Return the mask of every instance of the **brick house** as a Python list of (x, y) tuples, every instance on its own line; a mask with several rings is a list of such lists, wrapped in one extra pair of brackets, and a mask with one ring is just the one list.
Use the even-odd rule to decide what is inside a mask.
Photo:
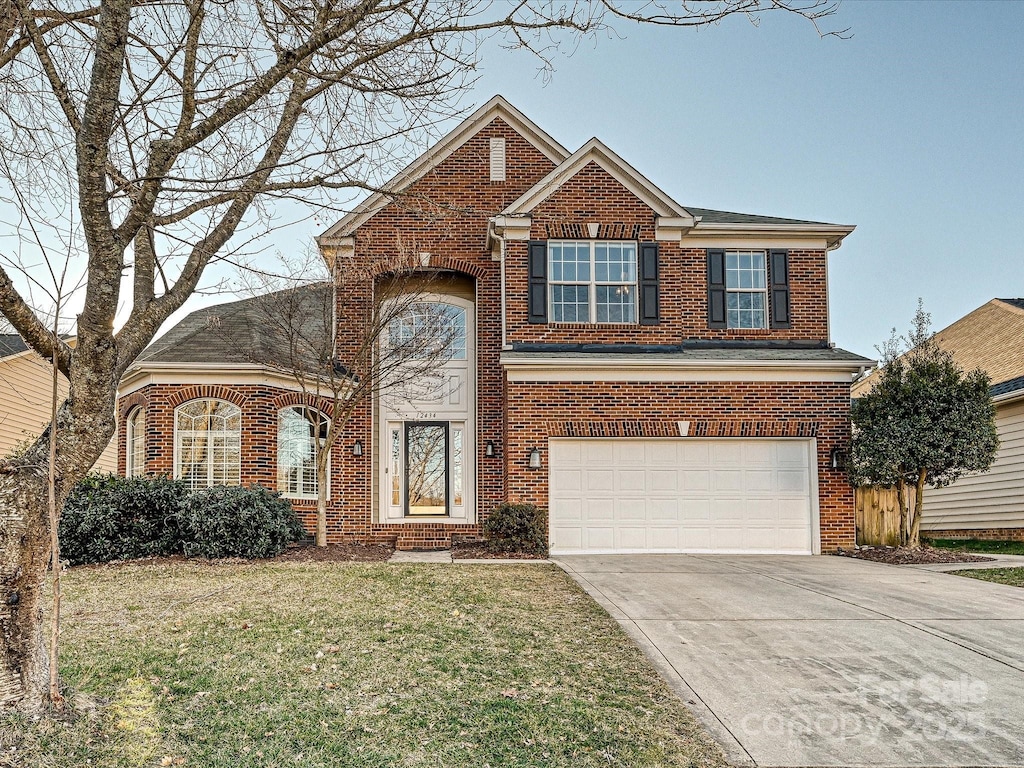
[[(445, 275), (444, 290), (430, 300), (446, 307), (458, 330), (458, 347), (438, 381), (421, 399), (380, 399), (360, 405), (331, 456), (329, 536), (332, 540), (392, 541), (402, 548), (446, 547), (454, 537), (475, 536), (488, 512), (505, 499), (534, 502), (548, 511), (552, 552), (825, 552), (854, 544), (854, 495), (835, 459), (848, 441), (850, 380), (872, 362), (829, 344), (827, 259), (854, 227), (717, 211), (679, 205), (595, 138), (571, 154), (501, 97), (493, 98), (392, 181), (387, 193), (373, 195), (317, 239), (329, 265), (373, 265), (382, 278), (398, 252), (413, 252), (424, 273)], [(162, 473), (189, 478), (196, 484), (257, 482), (281, 489), (311, 527), (314, 505), (301, 457), (316, 449), (317, 418), (289, 378), (240, 356), (238, 343), (225, 344), (225, 327), (243, 328), (255, 348), (262, 344), (249, 300), (195, 312), (147, 351), (121, 382), (121, 472)], [(358, 334), (340, 315), (334, 331), (342, 363)], [(427, 480), (409, 468), (424, 459), (435, 469)], [(360, 296), (370, 304), (377, 278), (367, 277)]]

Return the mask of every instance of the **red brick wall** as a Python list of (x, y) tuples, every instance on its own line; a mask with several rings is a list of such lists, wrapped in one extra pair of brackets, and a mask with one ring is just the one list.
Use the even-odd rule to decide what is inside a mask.
[[(707, 383), (510, 383), (508, 387), (507, 489), (510, 498), (548, 507), (548, 438), (552, 436), (617, 435), (643, 437), (677, 435), (676, 421), (691, 421), (691, 436), (764, 437), (816, 437), (822, 553), (854, 545), (855, 534), (854, 492), (843, 472), (831, 468), (830, 452), (836, 445), (845, 445), (849, 438), (849, 386), (842, 383), (759, 383), (739, 382)], [(533, 446), (542, 449), (542, 469), (528, 468), (528, 453)]]
[[(677, 344), (690, 339), (788, 339), (828, 341), (826, 252), (810, 250), (791, 250), (789, 256), (791, 320), (790, 329), (764, 330), (708, 329), (706, 249), (681, 249), (678, 243), (660, 242), (660, 293), (661, 323), (655, 327), (632, 324), (529, 324), (527, 305), (527, 242), (509, 241), (506, 257), (506, 270), (509, 335), (510, 342), (539, 343), (610, 343)], [(598, 238), (654, 241), (656, 214), (596, 163), (591, 163), (532, 212), (531, 239), (587, 238), (587, 223), (600, 223)]]
[(929, 529), (921, 531), (921, 536), (926, 539), (980, 539), (994, 541), (1024, 541), (1024, 528), (979, 528), (977, 529)]

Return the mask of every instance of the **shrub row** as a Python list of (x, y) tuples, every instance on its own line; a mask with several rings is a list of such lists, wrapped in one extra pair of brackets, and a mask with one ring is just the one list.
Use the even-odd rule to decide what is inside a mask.
[(538, 507), (532, 504), (506, 502), (497, 506), (485, 520), (483, 528), (488, 547), (494, 552), (516, 552), (534, 554), (548, 554), (546, 517)]
[(155, 556), (180, 554), (190, 557), (218, 558), (227, 557), (261, 558), (276, 556), (291, 542), (305, 536), (304, 531), (289, 503), (278, 494), (256, 485), (248, 487), (217, 487), (191, 491), (184, 482), (161, 478), (124, 478), (114, 475), (91, 475), (77, 485), (65, 505), (59, 525), (62, 558), (76, 565)]

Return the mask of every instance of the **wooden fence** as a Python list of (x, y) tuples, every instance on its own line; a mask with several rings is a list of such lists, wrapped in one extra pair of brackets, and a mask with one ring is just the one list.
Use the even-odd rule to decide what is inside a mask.
[[(900, 514), (896, 488), (884, 488), (869, 486), (856, 488), (856, 530), (857, 544), (874, 545), (899, 546)], [(908, 489), (909, 496), (913, 499), (914, 489)]]

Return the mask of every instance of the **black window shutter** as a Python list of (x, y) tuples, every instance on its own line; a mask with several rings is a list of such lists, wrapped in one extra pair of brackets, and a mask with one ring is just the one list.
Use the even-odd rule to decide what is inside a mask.
[(659, 244), (654, 242), (639, 244), (639, 267), (638, 271), (639, 279), (639, 324), (644, 325), (658, 325), (660, 320), (659, 291)]
[(530, 323), (547, 323), (547, 241), (529, 241), (528, 248), (528, 319)]
[(790, 299), (788, 265), (788, 250), (770, 250), (770, 275), (771, 307), (771, 328), (790, 328)]
[(725, 251), (721, 249), (708, 249), (707, 253), (708, 269), (708, 323), (711, 328), (726, 328), (726, 302)]

